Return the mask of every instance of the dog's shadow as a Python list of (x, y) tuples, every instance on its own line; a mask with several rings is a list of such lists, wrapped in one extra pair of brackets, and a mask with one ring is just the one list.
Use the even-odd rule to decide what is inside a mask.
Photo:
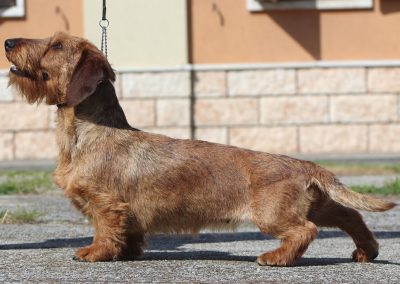
[[(246, 241), (254, 241), (271, 240), (271, 238), (265, 236), (258, 232), (238, 232), (234, 233), (203, 233), (196, 236), (184, 235), (157, 235), (149, 238), (149, 244), (146, 249), (144, 255), (136, 261), (184, 260), (203, 260), (226, 261), (231, 261), (254, 262), (257, 256), (237, 255), (227, 252), (209, 250), (179, 251), (181, 246), (189, 244), (224, 243)], [(43, 242), (10, 244), (0, 245), (0, 250), (20, 250), (41, 249), (64, 248), (76, 248), (88, 245), (92, 242), (92, 237), (84, 237), (80, 238), (69, 238), (49, 239)], [(304, 257), (297, 262), (295, 266), (321, 266), (342, 264), (351, 262), (351, 258), (320, 258)], [(340, 231), (320, 231), (318, 238), (322, 239), (342, 237), (348, 237)], [(400, 238), (400, 231), (388, 232), (383, 231), (381, 232), (374, 232), (378, 239), (383, 239)], [(385, 264), (400, 265), (400, 263), (396, 263), (380, 260), (375, 260), (374, 263)]]

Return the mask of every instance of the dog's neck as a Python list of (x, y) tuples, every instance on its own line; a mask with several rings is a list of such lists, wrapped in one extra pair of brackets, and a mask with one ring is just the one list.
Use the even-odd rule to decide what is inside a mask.
[(90, 96), (78, 105), (75, 108), (75, 117), (82, 121), (113, 128), (124, 129), (131, 129), (127, 121), (124, 113), (119, 103), (116, 95), (115, 90), (111, 82), (107, 80), (101, 83), (96, 90), (95, 93)]
[[(99, 136), (104, 135), (120, 130), (138, 130), (129, 126), (124, 113), (119, 103), (113, 86), (111, 82), (105, 81), (100, 84), (94, 93), (78, 105), (74, 107), (63, 106), (59, 106), (57, 112), (57, 139), (60, 150), (60, 161), (65, 160), (70, 161), (77, 150), (79, 150), (79, 143), (84, 144), (96, 141), (99, 137), (96, 137), (93, 133)], [(91, 131), (95, 129), (100, 131)]]
[(86, 123), (118, 129), (127, 129), (136, 130), (129, 125), (117, 98), (114, 87), (110, 81), (103, 81), (98, 87), (94, 93), (75, 107), (69, 107), (65, 104), (61, 104), (57, 105), (58, 109), (58, 121), (61, 123), (60, 128), (65, 130), (66, 120), (68, 121), (67, 125), (72, 125), (79, 121), (81, 123)]

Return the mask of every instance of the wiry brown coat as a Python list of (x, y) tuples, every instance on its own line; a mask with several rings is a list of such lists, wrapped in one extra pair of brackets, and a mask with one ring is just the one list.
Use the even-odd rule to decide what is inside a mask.
[(60, 149), (57, 168), (54, 173), (54, 180), (82, 213), (90, 218), (95, 229), (93, 244), (76, 251), (76, 260), (101, 261), (135, 258), (142, 253), (146, 234), (196, 232), (206, 227), (234, 226), (244, 220), (252, 220), (263, 233), (282, 239), (281, 247), (257, 257), (259, 265), (291, 265), (304, 253), (310, 243), (317, 236), (317, 226), (339, 227), (352, 237), (357, 247), (353, 254), (353, 260), (363, 262), (373, 260), (378, 254), (378, 244), (355, 208), (373, 211), (381, 211), (391, 209), (395, 204), (350, 191), (333, 174), (311, 162), (303, 161), (280, 155), (275, 155), (201, 141), (182, 140), (140, 131), (130, 127), (118, 102), (112, 83), (116, 77), (108, 62), (97, 48), (85, 40), (57, 32), (53, 37), (41, 40), (13, 39), (6, 43), (6, 53), (9, 60), (15, 64), (10, 73), (10, 84), (18, 88), (30, 103), (44, 101), (48, 104), (57, 104), (57, 142)]

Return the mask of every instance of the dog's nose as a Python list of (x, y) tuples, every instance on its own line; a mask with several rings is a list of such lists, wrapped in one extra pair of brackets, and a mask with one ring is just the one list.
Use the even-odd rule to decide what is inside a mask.
[(14, 39), (6, 39), (4, 45), (5, 45), (5, 49), (6, 51), (10, 51), (12, 49), (16, 46), (16, 40)]

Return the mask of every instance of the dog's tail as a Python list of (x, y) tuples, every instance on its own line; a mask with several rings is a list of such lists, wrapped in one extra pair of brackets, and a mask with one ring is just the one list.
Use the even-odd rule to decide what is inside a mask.
[(318, 186), (320, 190), (329, 196), (333, 200), (347, 207), (348, 207), (370, 211), (385, 211), (390, 209), (396, 206), (397, 204), (393, 202), (387, 201), (368, 195), (358, 193), (353, 191), (349, 188), (340, 182), (336, 176), (332, 173), (318, 166), (316, 166), (312, 175), (312, 183)]

